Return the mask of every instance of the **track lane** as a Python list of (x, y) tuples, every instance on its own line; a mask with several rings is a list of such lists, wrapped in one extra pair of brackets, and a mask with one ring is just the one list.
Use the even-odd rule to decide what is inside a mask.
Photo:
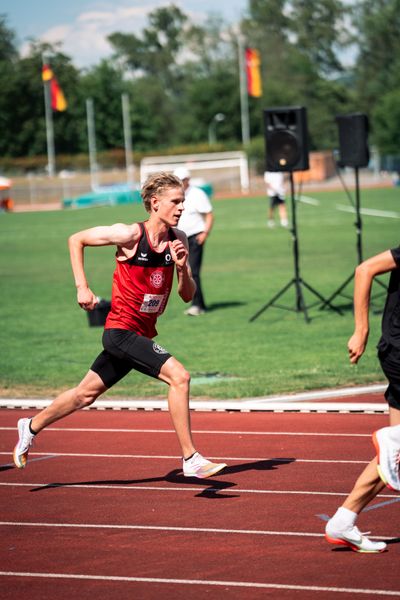
[[(170, 428), (169, 415), (162, 413), (141, 413), (82, 411), (65, 420), (62, 432), (47, 430), (40, 436), (40, 451), (53, 450), (82, 453), (84, 447), (107, 453), (123, 443), (124, 449), (149, 446), (150, 454), (164, 454), (172, 458), (59, 457), (32, 461), (24, 472), (9, 468), (0, 472), (0, 501), (11, 525), (0, 525), (9, 570), (20, 573), (43, 573), (45, 577), (16, 575), (12, 577), (0, 574), (0, 593), (6, 581), (35, 600), (43, 600), (43, 589), (72, 591), (77, 581), (51, 578), (51, 573), (94, 576), (91, 580), (80, 579), (82, 593), (90, 597), (96, 590), (99, 598), (141, 597), (150, 600), (164, 594), (169, 599), (190, 597), (195, 600), (227, 590), (230, 598), (252, 599), (270, 597), (307, 599), (323, 592), (323, 598), (377, 597), (380, 589), (385, 595), (400, 594), (400, 585), (397, 570), (392, 568), (399, 554), (400, 544), (392, 542), (389, 553), (369, 556), (331, 549), (322, 538), (324, 523), (322, 516), (334, 511), (360, 471), (361, 464), (280, 462), (267, 465), (269, 458), (318, 457), (331, 461), (343, 454), (362, 461), (371, 458), (370, 435), (373, 429), (386, 424), (387, 418), (379, 415), (320, 415), (201, 413), (193, 414), (193, 424), (209, 455), (261, 458), (255, 461), (236, 461), (229, 472), (213, 481), (187, 480), (177, 474), (180, 464), (173, 433), (126, 432), (114, 434), (103, 429), (126, 428), (128, 414), (139, 418), (130, 420), (129, 428)], [(375, 503), (378, 507), (362, 514), (359, 527), (372, 529), (375, 536), (393, 537), (398, 511), (395, 494), (385, 493)], [(94, 528), (54, 527), (50, 536), (47, 527), (35, 526), (29, 528), (32, 553), (25, 549), (27, 537), (25, 522), (78, 524), (155, 526), (155, 530), (98, 530)], [(14, 442), (15, 432), (1, 428), (0, 451), (8, 452)], [(0, 411), (0, 427), (13, 427), (19, 415), (16, 411)], [(213, 579), (222, 582), (261, 584), (265, 588), (207, 585)], [(264, 534), (228, 533), (226, 529), (241, 529), (269, 532)], [(69, 428), (97, 427), (103, 432), (70, 432)], [(188, 531), (194, 524), (198, 527), (217, 528), (220, 532)], [(87, 481), (88, 487), (72, 485), (49, 487), (49, 483), (81, 483)], [(337, 494), (333, 495), (289, 494), (301, 490)], [(125, 581), (97, 580), (97, 577), (126, 577)], [(302, 435), (302, 433), (351, 434), (343, 436)], [(296, 435), (274, 435), (279, 429)], [(169, 531), (167, 527), (182, 527), (180, 531)], [(89, 559), (90, 550), (95, 553), (94, 561)], [(197, 577), (202, 584), (187, 581)], [(218, 434), (219, 429), (236, 433)], [(128, 489), (134, 486), (156, 489)], [(318, 534), (300, 536), (289, 533)], [(299, 586), (295, 591), (284, 586)]]

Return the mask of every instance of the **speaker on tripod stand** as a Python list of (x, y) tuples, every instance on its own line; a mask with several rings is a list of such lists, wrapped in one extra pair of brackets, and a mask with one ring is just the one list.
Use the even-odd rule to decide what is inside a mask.
[[(362, 113), (353, 113), (345, 115), (337, 115), (336, 122), (338, 127), (339, 147), (339, 160), (337, 164), (341, 168), (346, 167), (350, 167), (354, 168), (355, 178), (355, 219), (356, 237), (357, 265), (363, 261), (362, 230), (362, 222), (360, 208), (360, 196), (359, 169), (368, 166), (370, 156), (368, 143), (369, 123), (367, 115)], [(355, 274), (354, 270), (350, 275), (328, 299), (326, 305), (340, 295), (347, 296), (342, 292), (352, 280)], [(385, 285), (379, 279), (375, 279), (376, 283), (387, 289)]]
[[(298, 171), (304, 171), (309, 169), (309, 158), (307, 120), (306, 107), (293, 107), (278, 107), (264, 110), (264, 127), (266, 150), (266, 171), (273, 171), (288, 172), (290, 177), (291, 199), (291, 230), (293, 242), (294, 276), (278, 293), (249, 319), (253, 321), (271, 306), (297, 312), (303, 312), (306, 322), (310, 321), (308, 311), (303, 294), (303, 288), (308, 289), (320, 302), (339, 312), (341, 312), (329, 303), (321, 294), (302, 279), (300, 272), (296, 209), (293, 172)], [(275, 302), (293, 286), (295, 290), (295, 308), (278, 305)]]

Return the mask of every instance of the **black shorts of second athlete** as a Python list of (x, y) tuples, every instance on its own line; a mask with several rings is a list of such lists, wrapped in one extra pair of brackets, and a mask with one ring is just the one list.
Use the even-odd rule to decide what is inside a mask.
[(378, 356), (382, 370), (388, 380), (389, 384), (385, 392), (385, 397), (389, 405), (395, 409), (400, 410), (400, 349), (390, 344), (383, 340), (381, 340), (378, 345)]
[(157, 378), (163, 365), (171, 356), (166, 350), (152, 340), (144, 336), (139, 335), (132, 331), (121, 329), (105, 329), (102, 340), (104, 349), (99, 355), (91, 366), (91, 370), (98, 374), (107, 388), (112, 387), (133, 369), (141, 372), (152, 377)]

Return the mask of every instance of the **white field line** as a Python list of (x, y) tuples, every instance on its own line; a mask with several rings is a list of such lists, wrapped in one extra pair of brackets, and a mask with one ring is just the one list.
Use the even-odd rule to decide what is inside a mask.
[(298, 198), (299, 201), (303, 203), (315, 206), (319, 206), (320, 204), (320, 200), (317, 199), (309, 196), (304, 195), (300, 195)]
[[(360, 214), (370, 216), (386, 218), (391, 218), (400, 219), (400, 213), (392, 211), (388, 211), (376, 209), (360, 208)], [(335, 206), (339, 210), (344, 212), (355, 213), (356, 211), (354, 207), (339, 204)]]
[[(300, 490), (267, 490), (247, 489), (232, 487), (222, 487), (205, 486), (202, 491), (201, 486), (194, 487), (184, 486), (186, 487), (170, 486), (149, 486), (126, 484), (127, 485), (97, 484), (84, 484), (72, 483), (26, 482), (22, 483), (14, 482), (0, 482), (0, 487), (4, 487), (8, 488), (13, 487), (48, 488), (79, 489), (108, 489), (130, 491), (143, 491), (174, 492), (178, 491), (191, 492), (211, 492), (252, 494), (293, 495), (332, 496), (348, 496), (348, 492), (327, 492)], [(394, 498), (398, 499), (398, 494), (381, 494), (379, 498)]]
[[(218, 435), (234, 435), (277, 436), (302, 436), (337, 437), (371, 437), (371, 434), (351, 433), (315, 432), (295, 432), (273, 431), (244, 431), (238, 430), (234, 431), (230, 430), (195, 430), (191, 432), (195, 434)], [(164, 433), (176, 435), (174, 429), (142, 429), (108, 428), (71, 428), (63, 427), (61, 428), (49, 426), (45, 431), (46, 433), (53, 432), (79, 432), (110, 433), (130, 433), (134, 434), (141, 433)], [(0, 431), (16, 431), (16, 427), (5, 427), (0, 427)]]
[[(29, 456), (43, 456), (77, 458), (107, 458), (149, 460), (181, 460), (182, 456), (164, 455), (149, 455), (127, 454), (78, 453), (54, 452), (34, 452), (30, 451)], [(247, 461), (251, 462), (272, 461), (287, 463), (287, 459), (275, 457), (232, 457), (208, 456), (209, 459), (222, 461)], [(321, 463), (334, 464), (338, 463), (345, 464), (367, 464), (371, 461), (353, 460), (321, 459), (306, 459), (296, 458), (292, 462), (301, 463)], [(0, 455), (6, 456), (10, 456), (10, 452), (1, 451)]]
[(105, 575), (72, 574), (66, 573), (27, 572), (9, 571), (0, 571), (0, 576), (13, 577), (20, 577), (52, 579), (123, 582), (128, 583), (149, 583), (177, 585), (193, 585), (227, 587), (265, 589), (307, 591), (320, 593), (321, 592), (329, 592), (353, 594), (367, 594), (377, 596), (400, 596), (400, 591), (390, 590), (359, 588), (345, 588), (321, 586), (310, 586), (286, 584), (236, 581), (208, 580), (164, 578), (136, 577)]

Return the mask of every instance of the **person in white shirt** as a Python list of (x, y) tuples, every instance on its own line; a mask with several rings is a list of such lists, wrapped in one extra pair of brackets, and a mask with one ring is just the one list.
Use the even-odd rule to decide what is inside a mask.
[(185, 167), (181, 167), (174, 170), (174, 175), (178, 177), (182, 181), (185, 193), (184, 210), (180, 218), (178, 225), (179, 229), (185, 232), (188, 238), (189, 246), (189, 261), (193, 278), (196, 284), (196, 291), (193, 298), (191, 306), (184, 313), (190, 316), (198, 316), (206, 312), (206, 307), (202, 290), (201, 283), (200, 274), (203, 256), (204, 245), (213, 225), (214, 219), (212, 205), (206, 193), (200, 188), (190, 184), (190, 172)]
[(288, 227), (288, 221), (285, 200), (285, 184), (283, 172), (264, 172), (264, 180), (266, 184), (267, 194), (270, 199), (270, 204), (268, 212), (268, 227), (275, 227), (274, 213), (277, 206), (278, 208), (281, 227)]

